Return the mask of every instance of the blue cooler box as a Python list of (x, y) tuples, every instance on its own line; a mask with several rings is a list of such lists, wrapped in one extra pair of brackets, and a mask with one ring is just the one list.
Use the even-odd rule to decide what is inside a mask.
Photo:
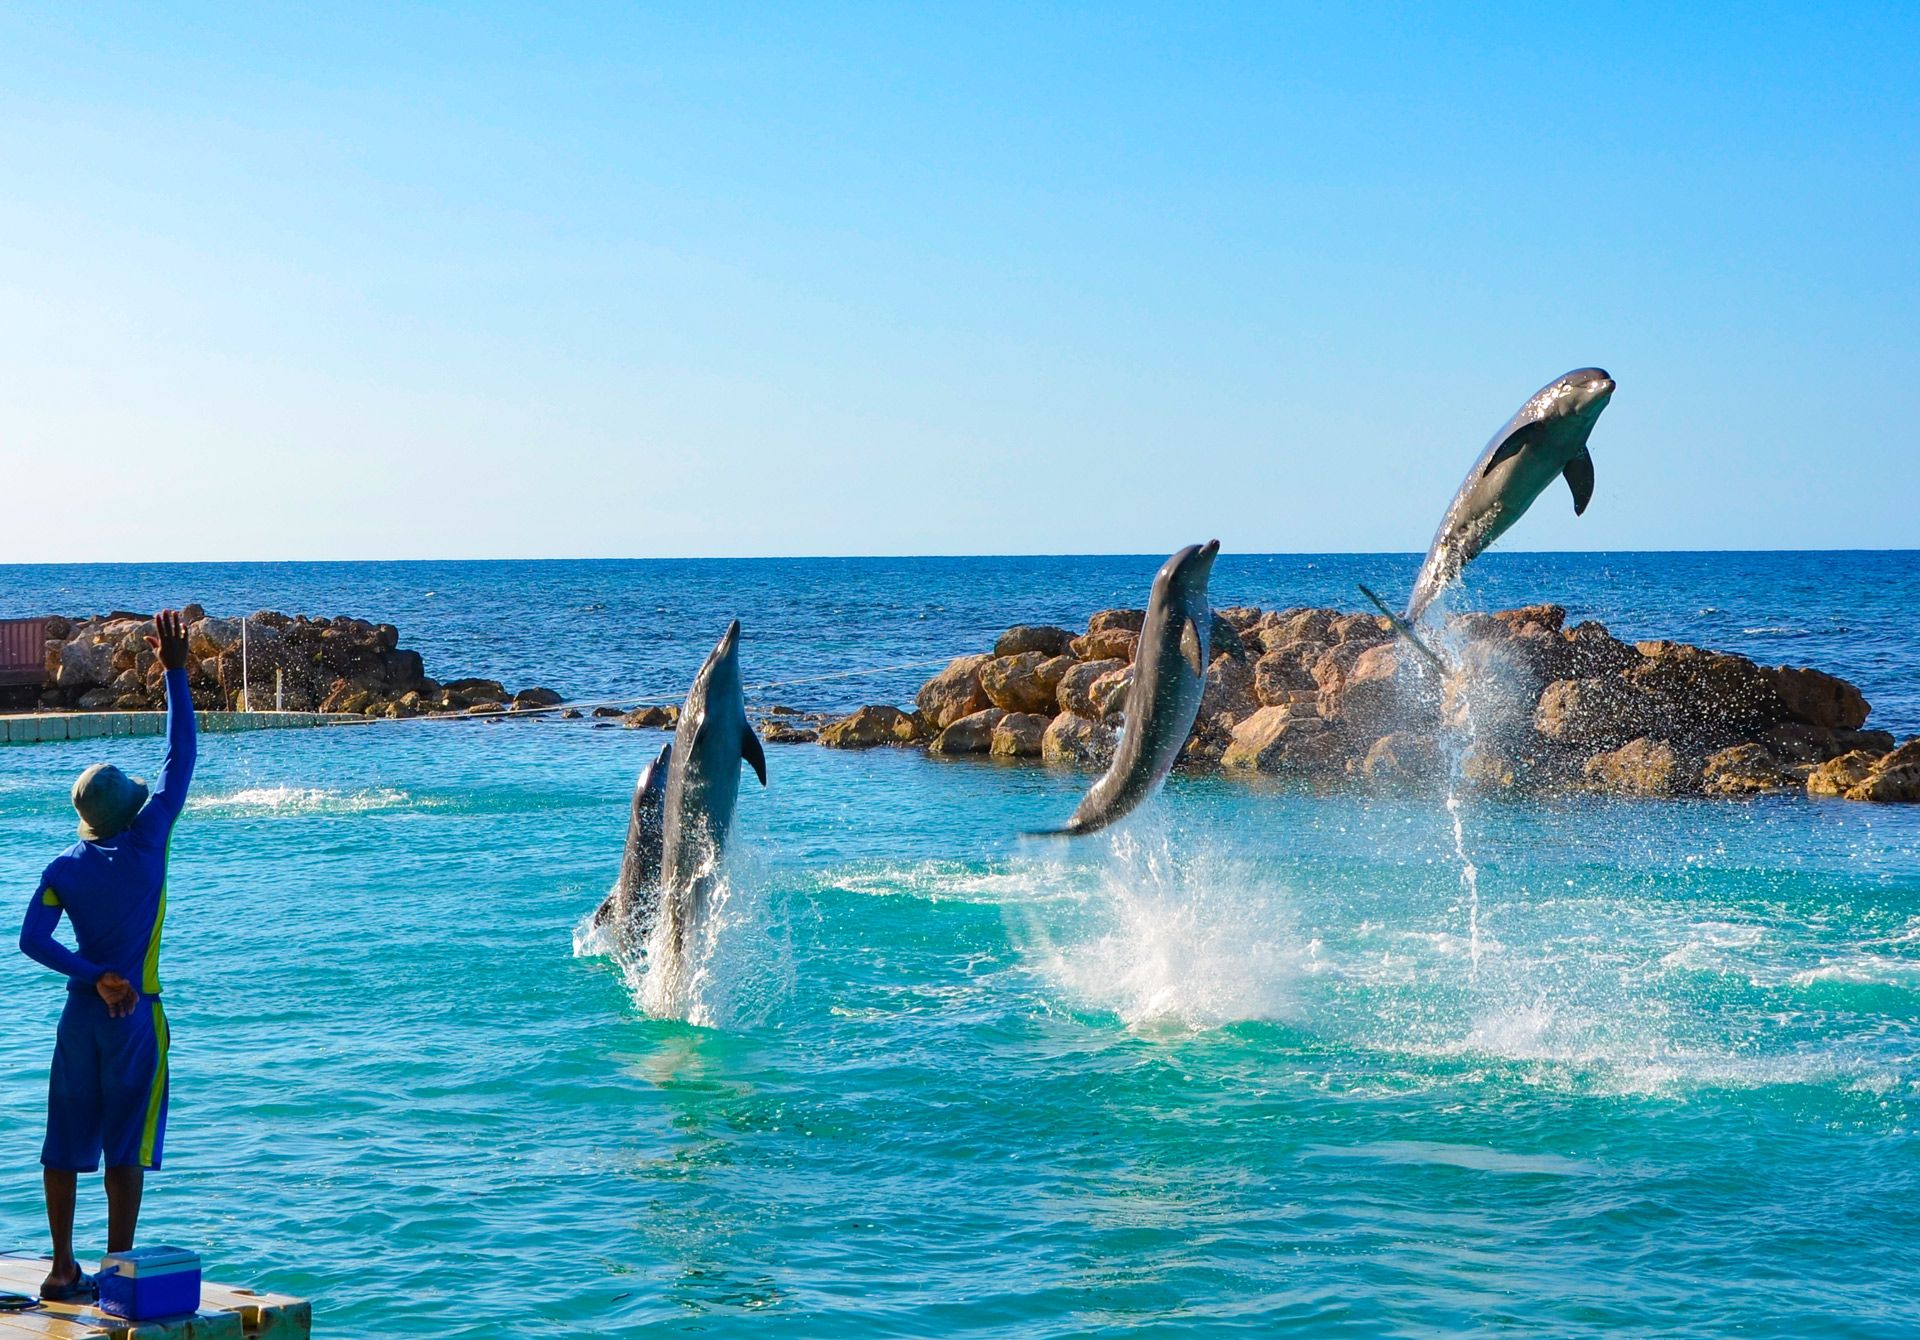
[(101, 1311), (127, 1320), (138, 1321), (191, 1314), (199, 1310), (201, 1283), (201, 1262), (196, 1253), (173, 1246), (149, 1246), (107, 1255), (101, 1259), (98, 1281), (98, 1306)]

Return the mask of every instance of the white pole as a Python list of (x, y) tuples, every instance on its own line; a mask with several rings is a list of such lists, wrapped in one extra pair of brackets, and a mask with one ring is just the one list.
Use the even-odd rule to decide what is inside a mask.
[(275, 667), (275, 712), (284, 712), (284, 698), (283, 667)]
[(242, 622), (242, 681), (239, 706), (239, 710), (244, 711), (248, 710), (248, 642), (247, 635), (248, 619), (243, 615)]

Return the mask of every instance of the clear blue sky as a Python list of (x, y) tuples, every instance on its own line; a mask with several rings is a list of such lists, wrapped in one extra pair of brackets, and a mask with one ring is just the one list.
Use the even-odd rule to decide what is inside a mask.
[(1211, 534), (1238, 551), (1419, 550), (1485, 438), (1541, 383), (1578, 364), (1605, 365), (1621, 385), (1593, 440), (1599, 486), (1584, 519), (1556, 489), (1502, 543), (1520, 549), (1870, 547), (1919, 545), (1920, 13), (1912, 7), (1470, 6), (1343, 13), (1283, 5), (199, 7), (7, 4), (0, 23), (0, 560), (1158, 551)]

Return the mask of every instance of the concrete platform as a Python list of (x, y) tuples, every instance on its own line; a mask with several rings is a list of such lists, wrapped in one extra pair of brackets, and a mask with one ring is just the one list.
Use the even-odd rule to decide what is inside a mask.
[[(166, 713), (156, 711), (101, 711), (93, 712), (49, 712), (0, 715), (0, 744), (37, 743), (130, 736), (156, 736), (164, 734)], [(300, 712), (234, 712), (210, 711), (198, 713), (199, 729), (206, 734), (256, 730), (368, 724), (371, 719), (355, 714)]]
[[(307, 1300), (208, 1283), (202, 1286), (201, 1310), (190, 1317), (134, 1323), (106, 1315), (90, 1304), (42, 1303), (25, 1312), (0, 1312), (0, 1340), (26, 1340), (31, 1337), (77, 1340), (107, 1336), (119, 1340), (310, 1340), (311, 1307)], [(35, 1296), (49, 1265), (48, 1258), (16, 1254), (0, 1254), (0, 1291)], [(95, 1268), (83, 1260), (82, 1269)]]

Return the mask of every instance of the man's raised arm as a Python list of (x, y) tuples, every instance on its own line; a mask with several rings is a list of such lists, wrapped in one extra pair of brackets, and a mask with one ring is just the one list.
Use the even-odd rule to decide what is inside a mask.
[(165, 690), (167, 709), (167, 751), (152, 796), (142, 810), (138, 822), (140, 827), (155, 826), (163, 839), (183, 807), (197, 756), (197, 731), (186, 670), (189, 652), (185, 627), (178, 612), (166, 609), (156, 616), (156, 634), (147, 637), (165, 670)]

